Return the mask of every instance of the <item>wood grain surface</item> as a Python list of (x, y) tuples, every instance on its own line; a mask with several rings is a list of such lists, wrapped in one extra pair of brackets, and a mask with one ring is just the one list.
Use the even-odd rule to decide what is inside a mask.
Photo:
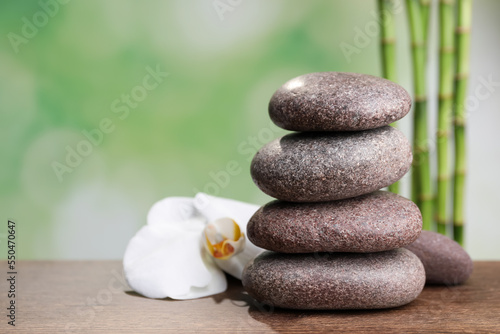
[[(0, 285), (1, 315), (0, 333), (143, 333), (212, 332), (222, 333), (255, 332), (259, 333), (276, 332), (280, 333), (331, 332), (366, 332), (389, 333), (414, 332), (438, 333), (477, 332), (500, 333), (500, 262), (476, 262), (472, 276), (464, 285), (455, 287), (427, 286), (417, 300), (405, 306), (393, 309), (364, 311), (294, 311), (278, 309), (255, 302), (242, 289), (240, 281), (229, 277), (229, 288), (225, 293), (196, 300), (181, 301), (148, 299), (140, 296), (130, 290), (123, 278), (121, 263), (117, 261), (39, 261), (25, 261), (18, 265), (16, 328), (7, 325), (7, 282), (5, 278)], [(6, 262), (2, 260), (2, 268), (7, 268)]]

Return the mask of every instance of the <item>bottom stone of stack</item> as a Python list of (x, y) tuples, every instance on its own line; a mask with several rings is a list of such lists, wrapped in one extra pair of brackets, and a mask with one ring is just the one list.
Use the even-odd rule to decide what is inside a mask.
[(330, 310), (351, 309), (374, 309), (389, 308), (404, 305), (416, 299), (423, 289), (426, 277), (423, 265), (416, 255), (404, 248), (375, 253), (330, 253), (286, 254), (267, 251), (261, 254), (248, 264), (244, 270), (242, 280), (245, 290), (254, 298), (263, 303), (276, 307), (295, 309)]

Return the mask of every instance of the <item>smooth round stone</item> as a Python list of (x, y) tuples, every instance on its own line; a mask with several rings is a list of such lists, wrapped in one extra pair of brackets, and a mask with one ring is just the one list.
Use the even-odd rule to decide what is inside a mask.
[(353, 197), (372, 192), (396, 182), (409, 170), (412, 160), (411, 145), (400, 131), (390, 126), (386, 126), (377, 129), (354, 132), (319, 133), (307, 132), (290, 134), (272, 141), (259, 150), (252, 160), (251, 167), (251, 174), (255, 183), (264, 193), (281, 200), (296, 202), (314, 202), (335, 200)]
[(339, 252), (378, 252), (397, 248), (410, 244), (417, 239), (422, 229), (422, 218), (418, 207), (411, 201), (394, 193), (382, 191), (349, 199), (329, 202), (309, 203), (298, 203), (279, 201), (273, 201), (262, 207), (253, 215), (247, 226), (247, 236), (252, 243), (261, 248), (284, 253)]
[(448, 237), (438, 233), (430, 231), (423, 231), (415, 242), (405, 247), (420, 258), (424, 266), (426, 274), (426, 283), (431, 284), (437, 284), (454, 285), (464, 283), (469, 277), (473, 270), (473, 263), (470, 257), (464, 249), (456, 242)]
[(337, 309), (375, 309), (395, 307), (407, 304), (416, 298), (422, 290), (425, 283), (425, 274), (423, 266), (419, 259), (411, 252), (403, 248), (375, 253), (326, 253), (304, 254), (285, 254), (266, 251), (257, 257), (247, 265), (243, 272), (242, 283), (249, 295), (261, 302), (277, 307), (296, 309), (332, 310)]
[(403, 117), (409, 112), (411, 105), (411, 98), (406, 90), (394, 82), (381, 78), (365, 74), (334, 72), (320, 72), (302, 75), (291, 80), (286, 83), (274, 93), (269, 104), (269, 115), (275, 124), (287, 130), (300, 131), (357, 131), (375, 128), (387, 125)]

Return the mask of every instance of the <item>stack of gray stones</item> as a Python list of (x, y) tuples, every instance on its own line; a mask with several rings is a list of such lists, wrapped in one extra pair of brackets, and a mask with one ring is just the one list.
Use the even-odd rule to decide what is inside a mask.
[(422, 229), (422, 218), (418, 208), (412, 201), (393, 193), (378, 190), (398, 181), (409, 170), (412, 160), (411, 145), (401, 132), (388, 125), (408, 114), (411, 106), (411, 98), (403, 88), (389, 80), (362, 74), (333, 72), (310, 73), (290, 80), (275, 92), (269, 104), (269, 114), (275, 124), (285, 129), (297, 131), (270, 142), (258, 151), (251, 164), (251, 173), (254, 181), (263, 192), (277, 199), (261, 207), (250, 220), (247, 227), (248, 238), (256, 245), (268, 250), (264, 252), (246, 266), (242, 279), (244, 287), (250, 295), (261, 302), (278, 307), (298, 309), (372, 309), (396, 307), (409, 303), (419, 295), (425, 283), (425, 272), (421, 261), (404, 247), (417, 239)]

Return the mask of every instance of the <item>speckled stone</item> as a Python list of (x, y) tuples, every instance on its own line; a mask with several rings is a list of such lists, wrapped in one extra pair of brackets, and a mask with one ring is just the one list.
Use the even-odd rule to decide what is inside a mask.
[(304, 254), (285, 254), (266, 251), (249, 263), (245, 268), (243, 272), (242, 282), (245, 289), (251, 296), (259, 301), (276, 307), (296, 309), (314, 309), (318, 310), (339, 309), (375, 309), (395, 307), (409, 303), (419, 295), (425, 283), (425, 274), (423, 266), (419, 259), (411, 252), (403, 248), (375, 253), (326, 253)]
[(262, 207), (253, 215), (247, 226), (247, 236), (256, 246), (273, 251), (287, 253), (336, 252), (378, 252), (398, 248), (409, 244), (416, 240), (422, 230), (422, 219), (418, 207), (411, 201), (394, 193), (383, 191), (379, 191), (370, 194), (349, 199), (329, 202), (309, 203), (298, 203), (279, 201), (273, 201)]
[(411, 105), (411, 98), (405, 89), (395, 83), (385, 79), (365, 74), (334, 72), (320, 72), (302, 75), (291, 80), (286, 83), (274, 93), (269, 104), (269, 115), (275, 124), (287, 130), (300, 131), (357, 131), (375, 128), (387, 125), (403, 117), (409, 112)]
[(473, 270), (473, 263), (470, 257), (467, 253), (458, 243), (444, 235), (435, 232), (427, 231), (423, 231), (415, 242), (405, 247), (417, 255), (423, 263), (426, 274), (426, 283), (431, 284), (437, 284), (454, 285), (464, 283), (469, 277)]
[(412, 159), (412, 155), (410, 143), (398, 129), (388, 126), (375, 129), (356, 132), (316, 133), (311, 132), (293, 133), (277, 139), (269, 143), (259, 150), (252, 160), (251, 167), (251, 174), (255, 183), (264, 193), (281, 200), (296, 202), (314, 202), (335, 200), (353, 197), (372, 192), (389, 185), (400, 179), (409, 170)]

